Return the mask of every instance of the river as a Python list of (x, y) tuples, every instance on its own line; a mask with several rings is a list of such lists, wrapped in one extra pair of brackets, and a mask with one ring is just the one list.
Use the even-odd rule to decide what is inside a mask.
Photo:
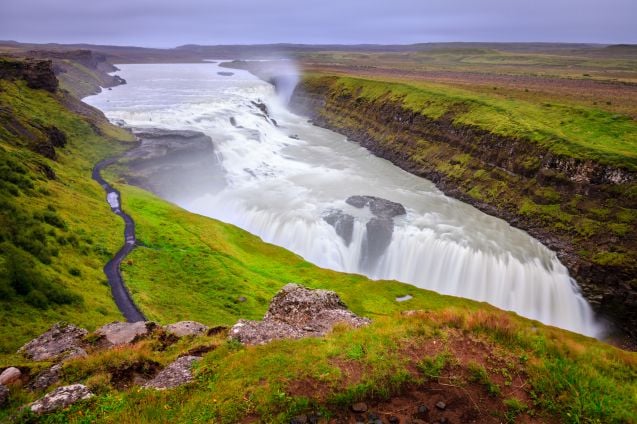
[[(212, 138), (223, 176), (222, 184), (203, 185), (195, 195), (182, 196), (177, 192), (165, 197), (188, 210), (236, 225), (269, 242), (287, 248), (319, 266), (340, 271), (364, 274), (374, 279), (394, 279), (446, 294), (479, 300), (539, 321), (588, 335), (598, 335), (600, 330), (591, 308), (555, 254), (529, 235), (471, 206), (446, 196), (429, 181), (406, 172), (334, 132), (314, 126), (305, 118), (288, 111), (272, 86), (242, 70), (230, 70), (234, 75), (219, 75), (230, 71), (213, 63), (196, 64), (162, 64), (120, 65), (119, 75), (127, 80), (125, 84), (83, 100), (100, 109), (112, 120), (120, 120), (136, 128), (157, 128), (201, 131)], [(405, 213), (386, 213), (400, 209), (395, 203), (405, 206)], [(352, 196), (372, 196), (378, 199), (362, 197), (346, 200)]]

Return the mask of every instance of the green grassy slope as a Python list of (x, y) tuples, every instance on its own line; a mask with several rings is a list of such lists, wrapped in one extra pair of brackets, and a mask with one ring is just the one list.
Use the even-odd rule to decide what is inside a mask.
[[(0, 156), (1, 211), (0, 250), (0, 353), (13, 352), (28, 339), (40, 333), (57, 320), (77, 322), (90, 327), (121, 317), (112, 301), (102, 270), (103, 265), (122, 243), (123, 222), (110, 212), (102, 188), (90, 178), (93, 163), (126, 148), (123, 144), (95, 134), (89, 122), (64, 108), (57, 97), (43, 90), (30, 90), (22, 81), (12, 82), (0, 80)], [(33, 144), (45, 139), (42, 129), (53, 125), (68, 137), (66, 148), (56, 148), (57, 160), (50, 160), (32, 151)], [(45, 168), (55, 172), (55, 179), (46, 176)], [(119, 138), (131, 138), (125, 133), (118, 133)]]
[(399, 100), (406, 108), (434, 119), (449, 113), (454, 113), (454, 123), (474, 126), (499, 135), (529, 140), (556, 154), (582, 159), (590, 159), (598, 162), (631, 170), (637, 170), (637, 122), (629, 117), (611, 113), (592, 107), (530, 102), (512, 98), (506, 98), (423, 82), (405, 83), (347, 77), (340, 77), (334, 82), (344, 95), (353, 94), (369, 101), (376, 101), (380, 99)]

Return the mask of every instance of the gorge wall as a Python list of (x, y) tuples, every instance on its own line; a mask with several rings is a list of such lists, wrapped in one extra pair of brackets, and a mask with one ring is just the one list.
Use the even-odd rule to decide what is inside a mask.
[(577, 281), (583, 293), (597, 311), (633, 337), (637, 337), (637, 273), (634, 259), (637, 248), (633, 215), (637, 207), (637, 198), (633, 194), (637, 175), (634, 171), (605, 165), (592, 161), (557, 155), (528, 140), (501, 136), (480, 128), (454, 123), (455, 112), (451, 110), (436, 120), (409, 109), (398, 99), (386, 97), (371, 100), (339, 85), (338, 77), (316, 76), (304, 79), (297, 87), (291, 99), (291, 109), (308, 116), (318, 125), (344, 134), (354, 141), (405, 170), (433, 181), (446, 194), (471, 204), (489, 214), (497, 216), (526, 231), (555, 251)]

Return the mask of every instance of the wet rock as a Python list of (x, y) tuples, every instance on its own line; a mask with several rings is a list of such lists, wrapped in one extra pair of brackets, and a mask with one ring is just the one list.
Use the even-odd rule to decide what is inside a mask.
[(108, 344), (114, 346), (132, 343), (151, 334), (156, 327), (156, 323), (140, 321), (132, 323), (124, 322), (115, 322), (102, 326), (94, 332), (99, 336), (102, 336)]
[(365, 269), (369, 269), (377, 263), (377, 262), (384, 253), (391, 242), (394, 224), (392, 220), (387, 218), (372, 218), (366, 225), (366, 233), (363, 242), (362, 251), (361, 266)]
[(440, 401), (435, 404), (436, 408), (440, 410), (445, 410), (446, 408), (446, 403), (442, 401)]
[(15, 367), (9, 367), (3, 371), (0, 375), (0, 385), (8, 386), (19, 381), (22, 375), (21, 371)]
[(233, 72), (221, 71), (216, 73), (219, 75), (222, 76), (233, 76), (234, 74)]
[(1, 384), (0, 385), (0, 407), (4, 405), (8, 402), (10, 393), (9, 389), (5, 386)]
[(377, 217), (382, 218), (393, 218), (393, 217), (406, 214), (406, 211), (403, 205), (384, 199), (373, 196), (366, 196), (357, 195), (351, 196), (345, 202), (357, 208), (369, 207), (371, 212)]
[(394, 226), (393, 217), (406, 214), (406, 210), (401, 204), (384, 199), (372, 196), (363, 196), (357, 195), (349, 197), (346, 201), (349, 205), (359, 208), (369, 207), (374, 217), (366, 225), (366, 234), (362, 244), (361, 267), (367, 270), (372, 269), (377, 262), (384, 253), (391, 242)]
[(74, 384), (72, 385), (60, 387), (30, 405), (30, 409), (37, 414), (42, 414), (51, 412), (65, 408), (81, 400), (89, 399), (93, 396), (92, 392), (85, 386), (81, 384)]
[(179, 358), (169, 365), (144, 386), (144, 387), (158, 389), (164, 389), (173, 388), (190, 382), (193, 378), (191, 371), (192, 364), (201, 358), (194, 356), (185, 356)]
[(299, 135), (295, 134), (291, 134), (290, 136), (289, 134), (289, 138), (296, 140), (300, 140), (300, 139)]
[(358, 403), (353, 404), (351, 408), (353, 412), (360, 413), (366, 412), (368, 409), (368, 407), (366, 403), (362, 402), (358, 402)]
[(27, 388), (34, 391), (39, 390), (43, 390), (49, 387), (59, 381), (61, 377), (62, 364), (56, 364), (50, 368), (39, 373), (27, 386)]
[(335, 324), (342, 322), (355, 327), (363, 326), (371, 323), (369, 319), (359, 317), (350, 311), (335, 292), (324, 290), (313, 290), (294, 284), (288, 284), (274, 297), (267, 312), (262, 321), (255, 321), (241, 320), (231, 328), (229, 337), (246, 344), (263, 344), (275, 339), (292, 338), (299, 338), (313, 336), (322, 336), (332, 329)]
[(165, 331), (178, 337), (191, 336), (203, 335), (208, 331), (209, 327), (203, 324), (193, 321), (182, 321), (177, 323), (171, 324), (164, 326)]
[(230, 123), (233, 127), (237, 127), (237, 122), (235, 117), (230, 117), (229, 119)]
[(333, 210), (323, 217), (323, 218), (327, 223), (334, 227), (338, 235), (343, 239), (347, 246), (349, 246), (352, 240), (353, 232), (354, 217), (339, 210)]
[(21, 347), (17, 352), (20, 353), (28, 359), (38, 361), (54, 360), (64, 356), (66, 354), (80, 354), (84, 351), (81, 347), (84, 338), (88, 333), (88, 331), (70, 324), (61, 323), (57, 323), (48, 330), (48, 331)]
[(259, 109), (266, 117), (269, 116), (269, 111), (267, 107), (264, 103), (260, 102), (252, 101), (250, 102)]

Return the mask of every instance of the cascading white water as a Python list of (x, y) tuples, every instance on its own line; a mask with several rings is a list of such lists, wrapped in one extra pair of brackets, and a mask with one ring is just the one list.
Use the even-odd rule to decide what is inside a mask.
[[(194, 198), (182, 198), (178, 192), (168, 198), (189, 210), (235, 224), (270, 242), (294, 251), (315, 264), (340, 271), (363, 273), (374, 279), (395, 279), (442, 293), (480, 300), (540, 321), (589, 335), (597, 335), (599, 330), (590, 307), (555, 254), (525, 233), (468, 205), (445, 196), (430, 182), (405, 172), (331, 131), (316, 127), (286, 109), (274, 93), (274, 87), (241, 70), (230, 76), (218, 75), (224, 69), (215, 64), (123, 65), (120, 75), (129, 83), (84, 100), (104, 111), (110, 119), (124, 120), (130, 126), (199, 130), (212, 137), (225, 174), (226, 184), (222, 190), (205, 190)], [(369, 195), (399, 203), (405, 207), (406, 213), (389, 220), (387, 246), (378, 257), (366, 261), (364, 248), (371, 238), (367, 224), (376, 217), (368, 207), (358, 208), (345, 201), (352, 195)], [(325, 219), (333, 211), (352, 217), (350, 242)], [(263, 115), (261, 103), (267, 105), (271, 119)]]

